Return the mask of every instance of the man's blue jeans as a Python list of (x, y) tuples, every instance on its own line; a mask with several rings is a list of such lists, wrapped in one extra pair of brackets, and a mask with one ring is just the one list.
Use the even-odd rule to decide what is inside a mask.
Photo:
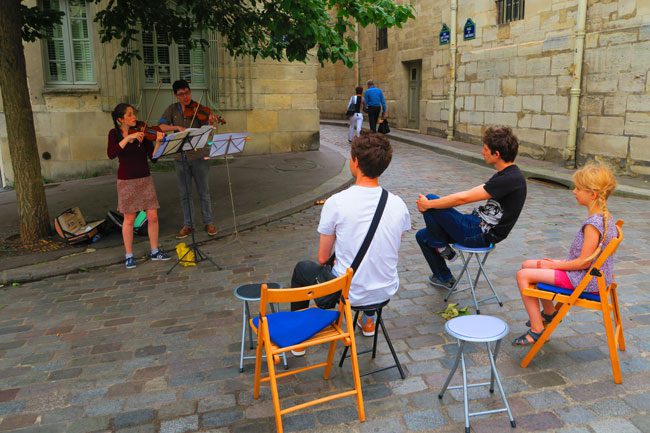
[(201, 215), (203, 224), (213, 224), (213, 217), (209, 184), (209, 179), (210, 161), (202, 159), (187, 160), (187, 165), (182, 161), (175, 161), (177, 180), (181, 205), (183, 213), (183, 223), (185, 227), (194, 228), (190, 216), (191, 214), (194, 221), (198, 220), (197, 215), (192, 212), (192, 180), (194, 180), (201, 204)]
[[(438, 253), (437, 248), (442, 248), (452, 243), (458, 243), (470, 247), (484, 247), (490, 244), (484, 240), (480, 226), (481, 218), (472, 214), (463, 214), (453, 208), (446, 209), (431, 209), (423, 213), (426, 227), (416, 232), (416, 239), (433, 274), (441, 281), (448, 281), (452, 278), (452, 274), (445, 262), (444, 258)], [(427, 199), (438, 199), (438, 195), (428, 194)]]

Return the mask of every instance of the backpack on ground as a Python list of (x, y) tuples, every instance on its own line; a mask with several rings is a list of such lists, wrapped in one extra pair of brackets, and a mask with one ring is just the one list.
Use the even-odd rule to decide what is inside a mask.
[[(146, 211), (139, 211), (136, 216), (134, 223), (134, 234), (141, 236), (148, 236), (148, 222), (147, 218)], [(120, 212), (114, 211), (108, 211), (107, 218), (117, 229), (121, 230), (123, 223), (124, 216)]]
[(75, 244), (85, 242), (91, 242), (93, 238), (97, 235), (101, 227), (105, 221), (104, 219), (90, 222), (86, 221), (78, 207), (73, 207), (65, 210), (54, 219), (54, 224), (55, 230), (60, 237), (70, 244)]

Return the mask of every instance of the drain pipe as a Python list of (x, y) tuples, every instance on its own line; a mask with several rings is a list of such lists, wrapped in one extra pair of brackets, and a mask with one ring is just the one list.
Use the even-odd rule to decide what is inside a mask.
[(451, 0), (450, 9), (451, 7), (450, 49), (449, 72), (449, 88), (448, 95), (449, 99), (448, 106), (448, 115), (447, 140), (453, 140), (454, 136), (455, 104), (456, 71), (457, 35), (457, 10), (458, 0)]
[(575, 35), (576, 35), (574, 56), (573, 69), (573, 82), (570, 90), (569, 127), (565, 154), (566, 166), (569, 168), (577, 168), (577, 130), (581, 89), (581, 82), (582, 68), (584, 53), (584, 47), (587, 7), (587, 0), (579, 0)]

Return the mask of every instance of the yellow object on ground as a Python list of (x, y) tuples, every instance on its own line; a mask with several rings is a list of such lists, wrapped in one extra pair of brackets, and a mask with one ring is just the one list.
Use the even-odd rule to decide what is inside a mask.
[(188, 248), (188, 246), (183, 242), (176, 245), (176, 252), (179, 260), (179, 264), (183, 266), (196, 266), (196, 260), (194, 251)]

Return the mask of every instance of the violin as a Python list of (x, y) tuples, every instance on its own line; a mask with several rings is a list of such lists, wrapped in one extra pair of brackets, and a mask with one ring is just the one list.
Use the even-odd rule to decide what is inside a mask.
[[(207, 124), (211, 120), (212, 114), (212, 110), (208, 107), (200, 104), (193, 100), (188, 106), (184, 107), (183, 112), (183, 116), (186, 120), (190, 120), (194, 118), (203, 124)], [(212, 123), (217, 123), (222, 125), (226, 123), (224, 119), (219, 115), (215, 115)]]
[(163, 132), (159, 126), (151, 126), (147, 125), (145, 121), (137, 121), (135, 127), (130, 127), (128, 133), (130, 134), (140, 132), (144, 132), (144, 139), (151, 141), (155, 141), (159, 132)]

